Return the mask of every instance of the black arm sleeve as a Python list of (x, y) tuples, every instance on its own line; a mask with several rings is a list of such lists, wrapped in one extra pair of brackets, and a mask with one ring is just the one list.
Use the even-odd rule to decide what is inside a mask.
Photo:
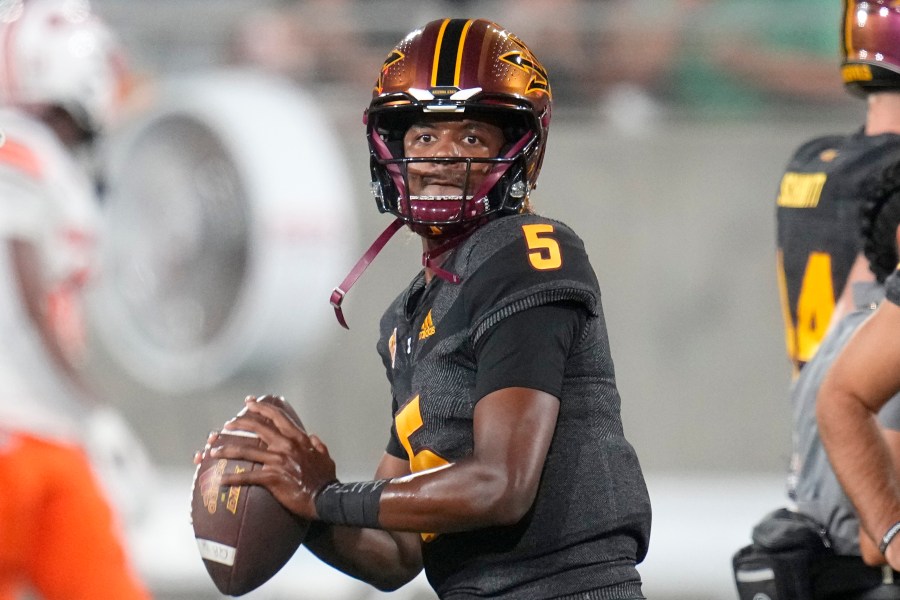
[(524, 387), (547, 392), (559, 398), (561, 394), (567, 357), (575, 344), (587, 318), (587, 310), (583, 305), (573, 302), (560, 302), (527, 309), (506, 318), (488, 329), (478, 342), (475, 349), (477, 368), (475, 398), (479, 399), (497, 390), (512, 387)]

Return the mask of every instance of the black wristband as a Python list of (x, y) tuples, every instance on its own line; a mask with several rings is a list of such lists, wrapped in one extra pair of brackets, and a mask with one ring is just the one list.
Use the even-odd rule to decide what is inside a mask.
[(900, 520), (890, 527), (884, 535), (879, 545), (879, 550), (881, 554), (885, 553), (888, 546), (897, 534), (900, 533)]
[(350, 483), (333, 482), (329, 484), (318, 493), (315, 499), (315, 506), (320, 520), (333, 524), (372, 528), (379, 528), (379, 519), (380, 499), (386, 485), (390, 480), (381, 480)]

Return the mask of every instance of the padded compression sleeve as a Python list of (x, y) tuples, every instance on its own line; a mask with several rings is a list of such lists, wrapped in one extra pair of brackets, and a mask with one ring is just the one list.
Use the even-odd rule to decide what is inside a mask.
[(586, 309), (576, 302), (560, 302), (527, 309), (504, 319), (486, 331), (476, 346), (477, 371), (475, 397), (479, 399), (494, 391), (510, 387), (525, 387), (543, 391), (560, 398), (561, 394), (566, 360), (584, 326), (587, 316)]

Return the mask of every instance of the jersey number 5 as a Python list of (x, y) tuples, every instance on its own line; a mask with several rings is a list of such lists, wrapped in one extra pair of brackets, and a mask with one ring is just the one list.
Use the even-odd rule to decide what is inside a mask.
[[(417, 394), (395, 417), (395, 427), (401, 443), (405, 449), (409, 458), (411, 472), (415, 473), (434, 468), (445, 466), (451, 463), (428, 449), (422, 449), (417, 452), (413, 450), (410, 437), (423, 426), (420, 404), (420, 398)], [(424, 532), (420, 534), (424, 542), (429, 542), (435, 538), (437, 534)]]
[(533, 268), (537, 270), (551, 270), (560, 269), (562, 262), (561, 249), (556, 239), (550, 236), (554, 231), (554, 227), (549, 224), (531, 224), (522, 226), (528, 249), (528, 258)]
[(416, 452), (412, 446), (411, 436), (423, 426), (420, 405), (420, 398), (417, 394), (395, 417), (395, 425), (398, 436), (409, 457), (410, 468), (413, 473), (450, 464), (446, 460), (428, 449), (422, 449)]

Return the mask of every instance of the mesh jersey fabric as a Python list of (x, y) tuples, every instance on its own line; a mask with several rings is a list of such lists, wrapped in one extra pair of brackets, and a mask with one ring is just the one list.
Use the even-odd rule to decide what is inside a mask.
[[(646, 554), (650, 525), (650, 502), (637, 456), (623, 434), (620, 406), (598, 284), (581, 241), (565, 224), (535, 215), (515, 215), (496, 219), (477, 230), (455, 250), (443, 267), (463, 277), (458, 286), (436, 278), (410, 303), (411, 292), (421, 289), (421, 275), (385, 310), (378, 347), (391, 386), (395, 421), (388, 451), (417, 465), (419, 451), (428, 451), (445, 463), (465, 458), (473, 452), (473, 413), (478, 399), (474, 394), (477, 366), (474, 349), (483, 334), (502, 320), (527, 309), (556, 302), (575, 302), (590, 315), (566, 362), (557, 426), (547, 457), (535, 504), (517, 525), (440, 535), (422, 546), (427, 577), (441, 598), (490, 598), (528, 600), (590, 593), (591, 597), (640, 598), (640, 577), (634, 565)], [(404, 412), (417, 409), (422, 425), (414, 431), (403, 431)]]

